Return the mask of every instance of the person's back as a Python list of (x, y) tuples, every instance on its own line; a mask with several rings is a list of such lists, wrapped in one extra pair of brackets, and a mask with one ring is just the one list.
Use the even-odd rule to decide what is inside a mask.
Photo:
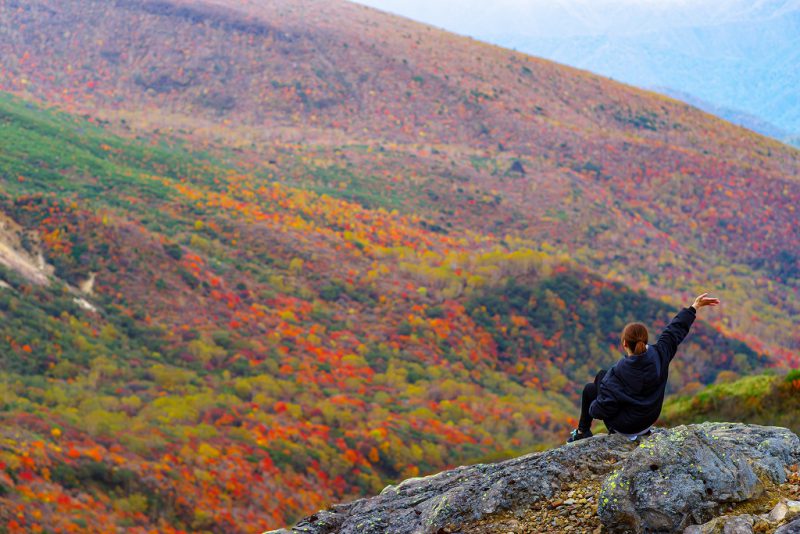
[(628, 356), (622, 358), (608, 371), (601, 371), (596, 377), (594, 382), (586, 385), (583, 392), (581, 416), (578, 428), (572, 432), (569, 442), (591, 436), (591, 419), (602, 419), (610, 430), (634, 437), (647, 431), (658, 418), (662, 408), (667, 381), (669, 364), (676, 354), (678, 346), (686, 336), (696, 316), (696, 310), (701, 307), (719, 305), (719, 299), (708, 298), (706, 293), (699, 296), (691, 306), (680, 311), (661, 334), (655, 345), (647, 345), (648, 335), (646, 327), (640, 323), (632, 323), (626, 326), (622, 334), (622, 344)]

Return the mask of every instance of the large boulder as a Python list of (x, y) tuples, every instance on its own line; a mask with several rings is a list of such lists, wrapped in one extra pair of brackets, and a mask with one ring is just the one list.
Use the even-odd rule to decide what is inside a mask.
[[(433, 534), (467, 532), (475, 522), (488, 521), (507, 513), (521, 518), (529, 510), (553, 499), (564, 487), (605, 479), (597, 510), (609, 531), (634, 533), (679, 532), (685, 527), (706, 522), (718, 514), (718, 507), (757, 497), (768, 485), (781, 483), (786, 479), (785, 468), (800, 461), (800, 439), (788, 429), (737, 424), (704, 424), (657, 430), (651, 436), (634, 443), (619, 435), (600, 435), (540, 453), (529, 454), (502, 462), (459, 467), (430, 476), (410, 479), (386, 487), (379, 495), (329, 507), (303, 519), (290, 529), (272, 530), (273, 534), (305, 533), (320, 534)], [(762, 517), (729, 517), (719, 528), (734, 532), (734, 527), (744, 531)], [(716, 523), (699, 532), (717, 532)], [(525, 532), (539, 532), (534, 525)]]
[(534, 453), (497, 463), (464, 466), (430, 476), (408, 479), (396, 485), (387, 486), (379, 495), (333, 506), (303, 519), (290, 529), (272, 530), (272, 534), (304, 533), (325, 534), (385, 534), (458, 532), (458, 526), (500, 511), (526, 509), (534, 502), (552, 497), (565, 482), (590, 475), (609, 473), (616, 462), (634, 449), (636, 445), (617, 435), (610, 436), (603, 434), (541, 453)]
[(609, 532), (655, 533), (680, 531), (692, 524), (704, 523), (714, 517), (722, 505), (741, 502), (760, 496), (767, 486), (782, 483), (786, 480), (786, 467), (800, 461), (800, 439), (792, 432), (783, 428), (724, 423), (706, 423), (699, 425), (682, 426), (666, 431), (660, 431), (641, 443), (605, 481), (598, 502), (598, 514)]

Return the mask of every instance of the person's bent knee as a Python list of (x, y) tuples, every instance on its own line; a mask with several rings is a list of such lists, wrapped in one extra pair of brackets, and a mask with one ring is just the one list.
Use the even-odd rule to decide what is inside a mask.
[(595, 385), (599, 385), (602, 380), (607, 373), (607, 371), (603, 369), (598, 372), (595, 377), (594, 382)]

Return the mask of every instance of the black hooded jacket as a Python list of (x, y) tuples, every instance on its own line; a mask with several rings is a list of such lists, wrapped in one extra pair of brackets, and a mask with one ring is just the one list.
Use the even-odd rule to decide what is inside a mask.
[(654, 346), (648, 345), (645, 352), (620, 359), (605, 375), (599, 385), (597, 398), (591, 404), (589, 414), (596, 419), (602, 419), (609, 428), (622, 433), (633, 434), (648, 429), (658, 418), (662, 408), (668, 376), (668, 367), (677, 350), (679, 344), (683, 341), (696, 317), (696, 310), (691, 306), (680, 311), (661, 334)]

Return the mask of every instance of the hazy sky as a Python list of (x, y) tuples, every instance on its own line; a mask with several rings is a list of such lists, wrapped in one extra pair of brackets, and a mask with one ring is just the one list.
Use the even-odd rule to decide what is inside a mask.
[(705, 26), (743, 20), (752, 21), (771, 17), (784, 11), (800, 9), (800, 0), (490, 0), (354, 0), (360, 3), (426, 23), (458, 33), (480, 38), (505, 34), (541, 37), (565, 37), (573, 35), (598, 35), (610, 33), (621, 35), (663, 30), (672, 27)]

